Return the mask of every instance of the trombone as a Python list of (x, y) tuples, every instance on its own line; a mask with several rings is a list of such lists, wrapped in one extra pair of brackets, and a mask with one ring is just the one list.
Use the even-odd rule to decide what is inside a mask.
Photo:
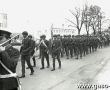
[(0, 46), (2, 46), (10, 41), (20, 35), (21, 34), (18, 34), (16, 35), (11, 38), (0, 44)]

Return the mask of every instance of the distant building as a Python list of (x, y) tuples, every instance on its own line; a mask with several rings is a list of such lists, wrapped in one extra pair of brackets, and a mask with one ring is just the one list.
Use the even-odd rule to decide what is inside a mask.
[(12, 33), (7, 30), (7, 14), (5, 13), (0, 13), (0, 36), (4, 36), (4, 35), (8, 38), (9, 38), (11, 34)]
[(74, 31), (76, 30), (69, 28), (64, 28), (64, 24), (63, 23), (61, 28), (56, 28), (52, 26), (54, 25), (51, 26), (51, 30), (53, 35), (55, 34), (58, 35), (56, 34), (65, 35), (74, 35), (76, 33)]
[(3, 13), (0, 13), (0, 30), (7, 30), (7, 14)]
[(73, 35), (74, 34), (74, 30), (72, 29), (63, 29), (57, 28), (53, 28), (53, 34), (57, 34), (64, 35)]

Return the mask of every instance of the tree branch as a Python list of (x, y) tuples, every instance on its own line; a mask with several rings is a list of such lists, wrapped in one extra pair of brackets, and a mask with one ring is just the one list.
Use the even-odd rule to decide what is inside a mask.
[(65, 19), (73, 24), (77, 27), (77, 24), (76, 24), (72, 21), (66, 18)]

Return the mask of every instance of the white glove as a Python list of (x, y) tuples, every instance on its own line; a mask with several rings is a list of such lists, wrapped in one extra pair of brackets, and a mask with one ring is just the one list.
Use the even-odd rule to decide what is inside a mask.
[(3, 51), (5, 51), (5, 47), (1, 46), (0, 47), (0, 52)]

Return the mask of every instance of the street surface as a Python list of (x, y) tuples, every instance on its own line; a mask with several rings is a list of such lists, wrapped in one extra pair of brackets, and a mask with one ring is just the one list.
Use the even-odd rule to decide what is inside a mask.
[[(26, 77), (22, 79), (20, 79), (22, 84), (22, 90), (110, 90), (110, 88), (98, 89), (84, 89), (78, 88), (78, 85), (81, 84), (91, 84), (95, 85), (100, 84), (105, 84), (110, 85), (110, 74), (109, 76), (110, 70), (109, 68), (110, 64), (110, 47), (105, 47), (107, 48), (98, 49), (98, 51), (90, 54), (86, 56), (81, 59), (78, 59), (78, 60), (74, 58), (70, 59), (66, 59), (66, 57), (62, 58), (61, 57), (62, 64), (62, 68), (60, 69), (58, 69), (58, 64), (56, 60), (56, 70), (52, 72), (51, 70), (52, 68), (52, 60), (50, 56), (50, 68), (45, 68), (44, 70), (40, 70), (41, 65), (40, 60), (41, 59), (36, 58), (37, 65), (38, 66), (34, 68), (35, 72), (36, 73), (32, 76), (29, 75), (31, 71), (26, 69)], [(19, 61), (17, 68), (17, 72), (20, 77), (21, 74), (21, 64)], [(45, 65), (46, 67), (46, 62)]]

